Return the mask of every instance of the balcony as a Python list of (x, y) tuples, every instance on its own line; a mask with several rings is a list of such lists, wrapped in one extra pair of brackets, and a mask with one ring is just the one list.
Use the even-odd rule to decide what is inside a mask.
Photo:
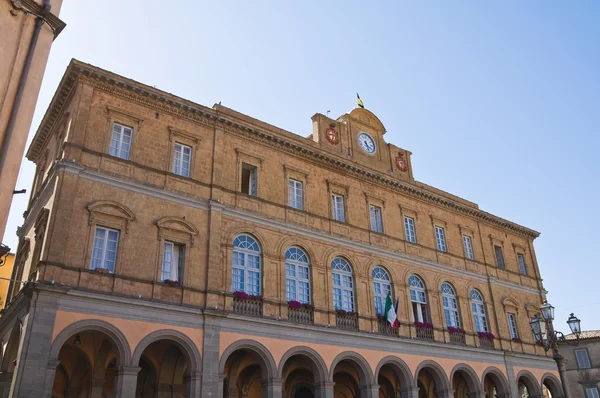
[(260, 317), (263, 315), (263, 303), (262, 298), (254, 296), (250, 296), (244, 297), (234, 295), (233, 308), (233, 312), (239, 314)]
[(399, 333), (399, 328), (392, 328), (390, 324), (387, 320), (383, 319), (379, 319), (378, 322), (378, 330), (379, 334), (398, 337)]
[(448, 330), (449, 336), (450, 344), (458, 345), (462, 345), (462, 346), (466, 345), (465, 336), (465, 331), (461, 329), (450, 329)]
[(416, 338), (422, 340), (430, 341), (434, 341), (434, 332), (433, 327), (428, 325), (429, 324), (415, 324), (416, 332)]
[(349, 330), (354, 331), (358, 331), (358, 317), (356, 313), (343, 311), (336, 311), (336, 324), (339, 329)]
[(313, 309), (307, 306), (303, 306), (296, 308), (289, 306), (288, 309), (288, 319), (293, 322), (297, 323), (310, 324), (314, 324), (314, 313)]
[(494, 338), (492, 334), (490, 333), (478, 333), (477, 340), (479, 341), (477, 345), (481, 348), (490, 349), (494, 349)]

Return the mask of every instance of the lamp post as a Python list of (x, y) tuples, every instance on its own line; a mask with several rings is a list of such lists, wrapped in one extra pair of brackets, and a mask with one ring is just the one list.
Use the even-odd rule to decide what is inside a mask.
[(554, 318), (554, 307), (545, 301), (541, 308), (542, 320), (536, 314), (530, 321), (530, 325), (536, 341), (542, 344), (546, 352), (552, 349), (553, 353), (553, 359), (556, 361), (565, 398), (570, 398), (570, 395), (567, 383), (566, 372), (564, 358), (558, 351), (558, 343), (566, 343), (570, 345), (578, 345), (579, 336), (581, 331), (580, 324), (581, 321), (571, 313), (567, 321), (572, 333), (576, 335), (576, 340), (573, 342), (566, 339), (563, 333), (554, 330), (553, 322)]

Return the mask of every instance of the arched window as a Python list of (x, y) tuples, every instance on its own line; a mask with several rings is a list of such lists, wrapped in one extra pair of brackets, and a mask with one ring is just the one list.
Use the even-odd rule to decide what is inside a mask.
[(248, 235), (239, 235), (234, 239), (232, 280), (232, 291), (242, 291), (252, 295), (259, 295), (261, 290), (261, 265), (260, 248), (256, 240), (252, 237)]
[(419, 277), (415, 275), (411, 275), (408, 280), (409, 287), (410, 291), (410, 296), (412, 304), (413, 310), (413, 318), (415, 322), (429, 322), (429, 317), (428, 308), (425, 290), (425, 286), (423, 282)]
[(460, 320), (455, 290), (450, 284), (445, 282), (441, 286), (443, 305), (446, 322), (446, 327), (453, 327), (460, 328)]
[(286, 290), (286, 300), (289, 301), (294, 300), (303, 303), (310, 303), (310, 283), (309, 262), (306, 253), (301, 249), (297, 247), (291, 247), (285, 252)]
[(354, 312), (355, 305), (354, 302), (354, 287), (352, 271), (348, 262), (344, 259), (340, 257), (335, 257), (331, 263), (332, 273), (332, 277), (333, 297), (335, 309), (339, 309), (347, 311)]
[(388, 273), (381, 267), (375, 267), (372, 273), (374, 289), (375, 307), (377, 314), (383, 314), (385, 310), (385, 306), (387, 295), (391, 296), (391, 280)]
[(484, 302), (483, 297), (479, 291), (474, 289), (470, 291), (470, 296), (473, 313), (474, 318), (475, 328), (477, 332), (488, 332), (488, 327), (486, 314)]

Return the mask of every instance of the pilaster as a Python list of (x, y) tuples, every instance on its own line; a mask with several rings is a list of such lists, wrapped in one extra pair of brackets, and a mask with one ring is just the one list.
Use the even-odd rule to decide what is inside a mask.
[(400, 394), (401, 398), (419, 398), (419, 388), (416, 387), (412, 388), (408, 387), (410, 388), (401, 388), (400, 390)]
[(334, 398), (334, 387), (335, 383), (331, 382), (323, 382), (321, 383), (315, 383), (314, 388), (315, 386), (315, 398)]
[(282, 398), (282, 379), (278, 378), (267, 379), (262, 381), (262, 388), (263, 398)]
[(137, 377), (139, 372), (141, 368), (138, 366), (119, 366), (116, 379), (116, 398), (135, 398), (135, 396), (137, 385)]
[(379, 385), (363, 385), (359, 387), (360, 393), (360, 398), (379, 398)]

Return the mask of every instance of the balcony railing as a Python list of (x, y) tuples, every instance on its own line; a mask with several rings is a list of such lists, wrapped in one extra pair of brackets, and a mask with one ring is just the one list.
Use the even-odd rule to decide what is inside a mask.
[(416, 330), (416, 335), (417, 339), (425, 340), (430, 341), (434, 341), (434, 337), (433, 328), (431, 328), (420, 326), (415, 326)]
[(387, 320), (383, 320), (382, 319), (378, 320), (378, 328), (379, 334), (390, 336), (398, 336), (399, 332), (399, 328), (392, 328), (390, 324)]
[(482, 348), (489, 349), (494, 349), (494, 339), (491, 337), (479, 336), (476, 338), (480, 341), (479, 342), (478, 346)]
[(451, 344), (460, 345), (466, 345), (465, 336), (465, 332), (463, 331), (449, 331), (450, 342)]
[(239, 314), (253, 316), (261, 317), (263, 312), (263, 305), (262, 300), (249, 298), (245, 299), (234, 297), (233, 306), (233, 311)]
[(296, 308), (288, 307), (288, 318), (290, 321), (298, 323), (313, 324), (314, 320), (314, 315), (313, 309), (304, 307)]
[(358, 331), (358, 318), (356, 313), (348, 313), (336, 312), (336, 323), (337, 327), (341, 329), (347, 330)]

